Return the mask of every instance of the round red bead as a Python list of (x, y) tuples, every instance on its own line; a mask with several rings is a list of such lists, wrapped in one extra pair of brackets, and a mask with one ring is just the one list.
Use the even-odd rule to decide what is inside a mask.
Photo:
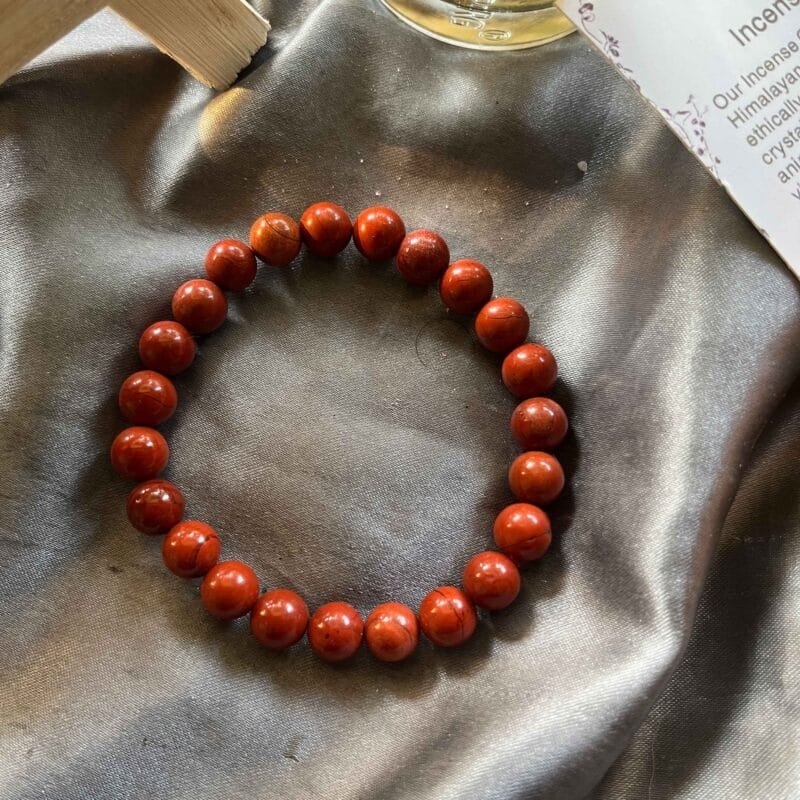
[(388, 260), (395, 256), (405, 235), (405, 226), (399, 215), (392, 209), (381, 206), (374, 206), (366, 209), (359, 214), (355, 221), (353, 231), (353, 239), (357, 248), (368, 260), (376, 262)]
[(513, 602), (519, 593), (521, 584), (519, 571), (513, 562), (505, 555), (492, 551), (485, 551), (474, 556), (466, 565), (463, 576), (463, 583), (466, 593), (478, 607), (494, 611), (505, 608)]
[(528, 335), (529, 325), (529, 317), (524, 307), (516, 300), (509, 298), (495, 298), (484, 305), (479, 312), (475, 321), (475, 329), (478, 339), (485, 348), (496, 353), (505, 353), (521, 344)]
[(185, 578), (194, 578), (204, 576), (217, 562), (221, 547), (219, 538), (215, 530), (207, 524), (196, 520), (186, 520), (177, 524), (169, 531), (162, 544), (162, 554), (164, 562), (168, 569), (176, 575)]
[(196, 352), (196, 344), (190, 332), (180, 323), (172, 321), (161, 321), (149, 326), (142, 334), (139, 343), (139, 352), (142, 362), (149, 368), (165, 374), (174, 375), (188, 368), (194, 360)]
[(128, 497), (126, 507), (129, 520), (136, 529), (148, 535), (158, 535), (167, 533), (182, 519), (185, 507), (185, 500), (180, 490), (171, 482), (161, 479), (153, 479), (140, 484), (131, 491)]
[(258, 599), (251, 613), (250, 623), (252, 633), (264, 646), (274, 650), (282, 650), (294, 644), (301, 639), (305, 632), (310, 617), (307, 606), (300, 596), (290, 590), (275, 589), (267, 592)]
[(252, 248), (262, 261), (268, 265), (278, 267), (286, 266), (298, 255), (301, 245), (301, 238), (300, 229), (296, 221), (283, 213), (271, 212), (261, 216), (252, 224), (249, 235), (250, 244)]
[(440, 586), (429, 593), (424, 599), (420, 607), (420, 625), (427, 638), (437, 645), (447, 647), (460, 645), (471, 637), (476, 627), (477, 619), (472, 602), (461, 590), (451, 586)]
[(241, 241), (233, 239), (225, 239), (214, 244), (209, 250), (205, 259), (205, 269), (208, 279), (217, 284), (220, 288), (231, 291), (241, 291), (251, 284), (256, 275), (257, 269), (256, 258), (251, 248)]
[(138, 481), (142, 481), (154, 478), (161, 473), (166, 466), (169, 456), (169, 447), (163, 436), (156, 430), (150, 427), (134, 426), (123, 430), (114, 440), (111, 447), (111, 461), (113, 469), (123, 477)]
[(361, 643), (364, 627), (361, 617), (353, 607), (343, 602), (331, 602), (319, 608), (311, 617), (308, 627), (308, 637), (311, 648), (319, 658), (329, 662), (342, 661), (352, 656), (358, 649)]
[(251, 611), (259, 597), (259, 583), (255, 572), (247, 564), (234, 560), (221, 562), (210, 569), (200, 586), (201, 599), (209, 613), (222, 620), (229, 620), (241, 617)]
[(172, 300), (172, 312), (175, 319), (189, 330), (197, 334), (207, 334), (220, 327), (225, 320), (228, 306), (225, 296), (220, 288), (211, 281), (203, 279), (194, 279), (186, 282), (177, 289)]
[(511, 430), (518, 443), (527, 450), (550, 450), (559, 445), (565, 437), (568, 429), (568, 420), (563, 408), (551, 398), (537, 397), (522, 401), (513, 412), (511, 419)]
[(443, 238), (437, 233), (427, 230), (417, 230), (408, 233), (402, 241), (396, 256), (396, 263), (399, 272), (408, 282), (417, 285), (425, 285), (433, 282), (446, 270), (449, 262), (449, 249)]
[(554, 501), (560, 494), (563, 489), (565, 482), (564, 472), (558, 460), (548, 453), (536, 451), (529, 451), (518, 456), (510, 466), (508, 476), (511, 491), (518, 500), (539, 505), (546, 505)]
[(456, 314), (470, 314), (476, 311), (486, 304), (491, 298), (493, 289), (493, 282), (491, 274), (484, 265), (476, 261), (464, 259), (455, 262), (449, 266), (442, 277), (440, 285), (440, 296), (446, 307)]
[(139, 425), (155, 426), (168, 419), (176, 410), (178, 399), (177, 392), (171, 380), (160, 373), (150, 370), (144, 370), (133, 373), (121, 385), (118, 397), (119, 406), (122, 414), (129, 422)]
[(339, 205), (329, 202), (318, 202), (307, 208), (300, 219), (300, 229), (303, 242), (313, 254), (319, 257), (333, 257), (343, 250), (351, 238), (353, 227), (350, 219), (345, 210)]
[(546, 513), (534, 505), (523, 503), (515, 503), (502, 510), (494, 522), (494, 541), (505, 554), (518, 563), (537, 560), (543, 556), (550, 546), (552, 538), (550, 522)]
[(407, 658), (416, 648), (418, 641), (418, 626), (415, 614), (408, 606), (394, 602), (388, 602), (376, 607), (368, 616), (365, 623), (365, 639), (368, 647), (374, 656), (381, 661), (396, 662)]
[(518, 347), (508, 354), (505, 358), (502, 365), (502, 379), (509, 391), (519, 398), (527, 398), (547, 393), (555, 383), (558, 371), (556, 361), (549, 349), (540, 345), (528, 343)]

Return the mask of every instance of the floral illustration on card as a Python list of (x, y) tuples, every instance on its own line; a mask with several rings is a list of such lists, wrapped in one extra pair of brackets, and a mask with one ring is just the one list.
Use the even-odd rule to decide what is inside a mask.
[(621, 53), (620, 43), (616, 38), (597, 26), (593, 2), (582, 3), (578, 10), (580, 16), (582, 29), (592, 39), (623, 75), (637, 90), (641, 92), (641, 87), (635, 79), (632, 71), (623, 64), (620, 59)]
[(715, 178), (719, 181), (718, 166), (721, 160), (711, 153), (706, 136), (706, 124), (703, 117), (708, 113), (708, 108), (701, 109), (698, 105), (694, 96), (690, 95), (684, 108), (674, 111), (665, 107), (659, 109), (675, 132), (696, 154), (707, 168), (711, 171)]
[[(718, 166), (721, 162), (710, 150), (706, 135), (706, 125), (704, 118), (708, 111), (699, 107), (694, 96), (690, 95), (684, 107), (676, 110), (664, 108), (659, 109), (672, 129), (699, 158), (719, 182)], [(601, 51), (634, 87), (642, 95), (642, 90), (631, 69), (625, 66), (621, 57), (622, 48), (619, 40), (601, 28), (596, 19), (594, 2), (586, 2), (578, 7), (581, 27), (588, 37), (593, 40)]]

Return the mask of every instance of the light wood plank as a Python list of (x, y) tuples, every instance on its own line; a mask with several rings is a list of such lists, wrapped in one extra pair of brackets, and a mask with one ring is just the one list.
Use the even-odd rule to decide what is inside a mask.
[(198, 80), (215, 89), (226, 89), (250, 61), (254, 53), (265, 44), (270, 25), (243, 0), (114, 0), (109, 6), (146, 36), (161, 50), (177, 61)]
[(0, 0), (0, 84), (5, 80), (83, 21), (101, 9), (106, 4), (101, 0)]

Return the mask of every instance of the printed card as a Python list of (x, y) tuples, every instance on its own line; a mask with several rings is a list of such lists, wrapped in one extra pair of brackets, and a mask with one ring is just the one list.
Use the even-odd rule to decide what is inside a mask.
[(662, 115), (666, 122), (738, 204), (799, 278), (800, 274), (800, 0), (607, 0), (557, 0), (557, 5), (622, 74)]

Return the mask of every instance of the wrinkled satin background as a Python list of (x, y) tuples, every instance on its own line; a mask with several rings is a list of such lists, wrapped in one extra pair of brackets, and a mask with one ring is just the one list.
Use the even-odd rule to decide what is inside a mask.
[[(202, 87), (108, 12), (93, 19), (0, 88), (0, 726), (0, 796), (6, 800), (118, 800), (153, 798), (515, 799), (800, 798), (799, 603), (800, 298), (796, 281), (741, 214), (646, 105), (577, 35), (531, 52), (494, 55), (458, 50), (414, 33), (372, 2), (260, 4), (275, 28), (265, 52), (234, 88), (218, 95)], [(199, 272), (210, 241), (245, 235), (252, 217), (275, 208), (296, 215), (322, 197), (355, 211), (379, 201), (397, 207), (411, 226), (441, 230), (455, 255), (490, 264), (498, 292), (521, 298), (532, 312), (532, 336), (555, 350), (562, 372), (556, 395), (570, 412), (572, 430), (562, 452), (571, 488), (553, 508), (555, 545), (546, 559), (526, 572), (521, 598), (509, 611), (483, 619), (473, 641), (457, 652), (425, 645), (403, 666), (378, 665), (365, 652), (341, 668), (322, 665), (302, 645), (280, 656), (265, 652), (246, 632), (246, 621), (223, 625), (203, 613), (194, 583), (177, 580), (162, 567), (158, 541), (134, 533), (124, 515), (127, 484), (111, 475), (106, 450), (121, 424), (114, 402), (117, 386), (136, 367), (136, 337), (147, 324), (165, 316), (174, 286)], [(339, 597), (365, 611), (389, 598), (417, 605), (431, 586), (456, 580), (467, 556), (489, 545), (492, 518), (509, 499), (504, 470), (517, 451), (506, 430), (513, 403), (498, 380), (498, 361), (478, 349), (466, 323), (446, 316), (434, 292), (408, 288), (389, 266), (368, 266), (351, 249), (333, 264), (304, 256), (287, 272), (262, 268), (254, 287), (233, 302), (226, 326), (203, 342), (194, 368), (177, 379), (181, 408), (165, 428), (174, 452), (167, 474), (187, 490), (188, 513), (219, 528), (226, 556), (250, 561), (265, 584), (301, 591), (312, 607)]]

